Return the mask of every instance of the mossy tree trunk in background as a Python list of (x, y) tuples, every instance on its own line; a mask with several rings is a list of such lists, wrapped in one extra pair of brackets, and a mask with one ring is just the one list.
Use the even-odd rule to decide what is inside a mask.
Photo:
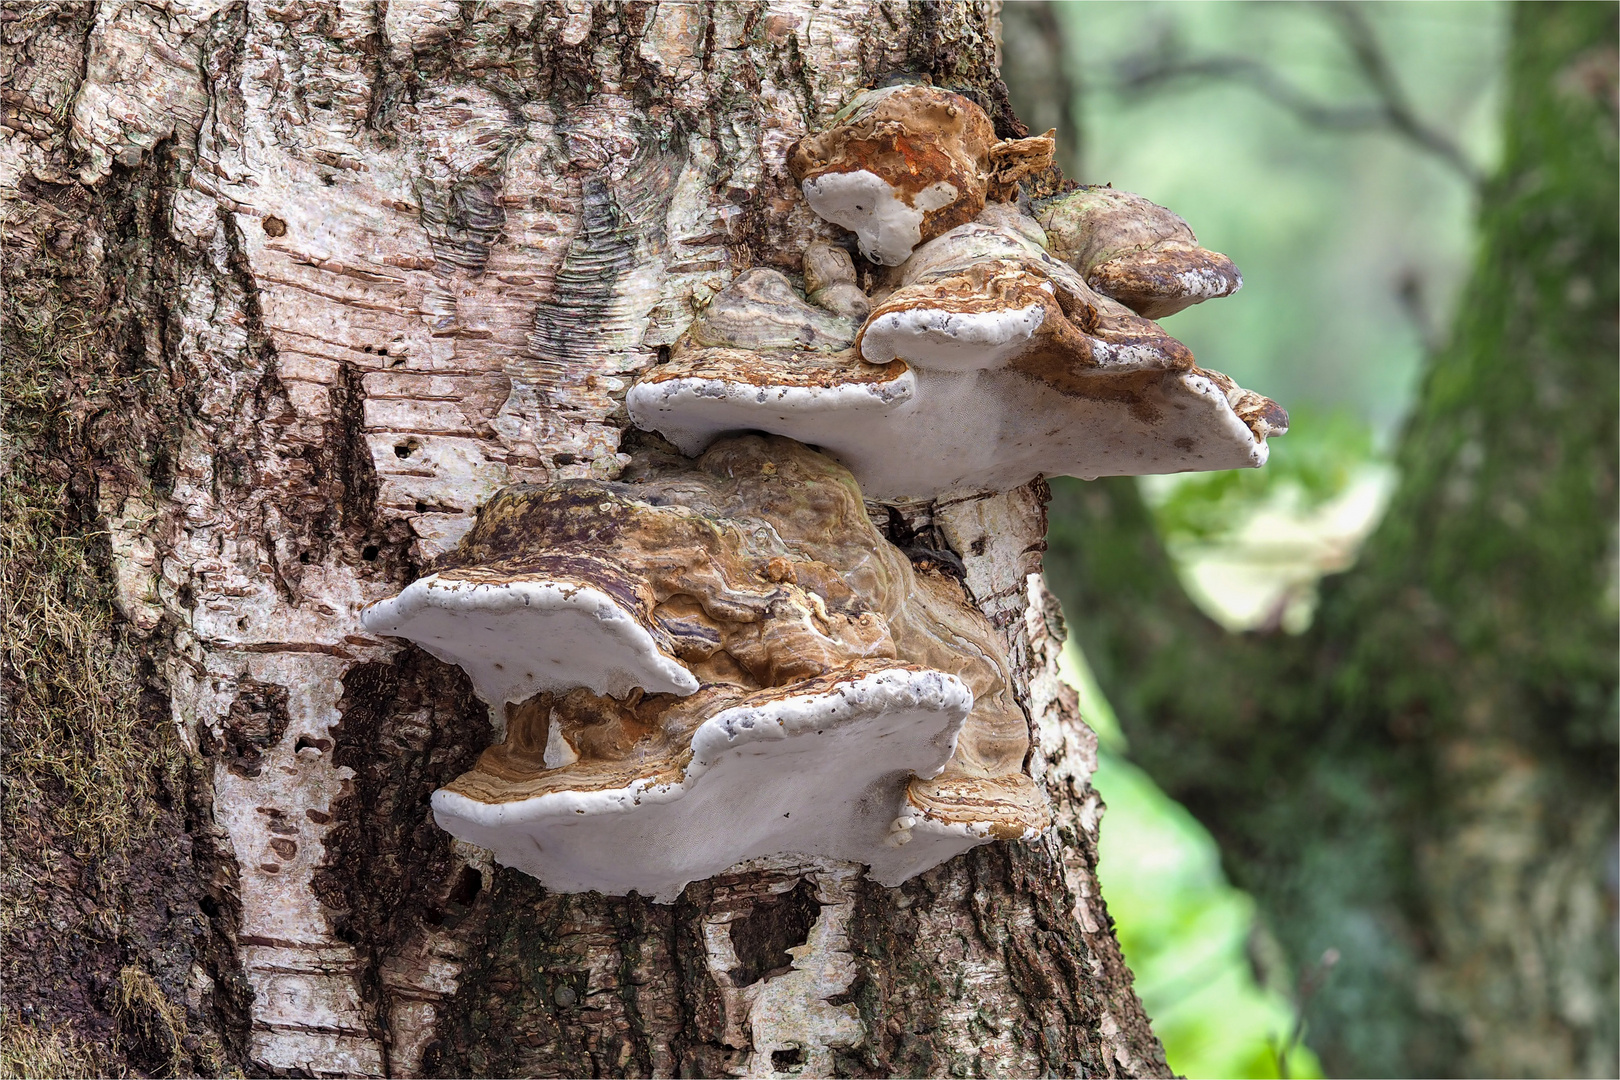
[(129, 3), (5, 4), (0, 22), (7, 60), (0, 184), (5, 233), (6, 562), (5, 1061), (10, 1070), (445, 1075), (1163, 1075), (1164, 1059), (1135, 998), (1095, 884), (1094, 750), (1055, 674), (1060, 622), (1040, 585), (1041, 485), (934, 508), (963, 554), (969, 587), (1014, 652), (1020, 694), (1043, 740), (1032, 767), (1053, 793), (1059, 827), (1038, 845), (988, 845), (891, 891), (861, 879), (858, 867), (780, 860), (691, 886), (678, 904), (548, 893), (433, 827), (426, 799), (491, 742), (489, 720), (459, 670), (359, 631), (357, 609), (411, 582), (501, 484), (616, 474), (627, 387), (716, 290), (752, 264), (797, 271), (804, 242), (823, 231), (782, 166), (785, 148), (860, 90), (897, 71), (921, 74), (980, 99), (1006, 135), (1021, 133), (997, 76), (993, 5), (850, 3)]
[(1461, 301), (1451, 344), (1433, 358), (1397, 453), (1401, 487), (1354, 570), (1325, 582), (1315, 624), (1301, 637), (1225, 635), (1182, 595), (1132, 481), (1056, 484), (1049, 572), (1130, 741), (1132, 756), (1216, 834), (1235, 882), (1252, 892), (1303, 979), (1329, 948), (1342, 957), (1305, 1004), (1309, 1040), (1333, 1075), (1616, 1075), (1616, 909), (1616, 349), (1616, 6), (1605, 4), (1521, 4), (1513, 13), (1504, 161), (1483, 195), (1477, 265)]

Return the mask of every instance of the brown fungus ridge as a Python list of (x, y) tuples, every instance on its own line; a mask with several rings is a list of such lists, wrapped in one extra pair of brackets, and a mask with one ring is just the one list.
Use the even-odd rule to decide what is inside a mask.
[(987, 197), (991, 202), (1009, 202), (1016, 199), (1020, 183), (1045, 172), (1053, 166), (1056, 147), (1056, 128), (1039, 135), (1004, 141), (991, 148), (990, 156), (991, 166)]
[[(646, 452), (632, 461), (620, 482), (574, 481), (506, 489), (491, 502), (463, 543), (443, 564), (440, 577), (475, 574), (487, 579), (563, 556), (613, 565), (635, 587), (649, 623), (702, 684), (691, 696), (638, 693), (616, 699), (582, 690), (542, 695), (507, 708), (507, 737), (448, 789), (489, 804), (525, 800), (547, 792), (617, 789), (636, 779), (673, 782), (684, 768), (692, 731), (724, 709), (826, 690), (864, 674), (898, 667), (954, 674), (973, 693), (974, 705), (941, 776), (911, 784), (910, 802), (942, 826), (972, 826), (980, 836), (1033, 835), (1047, 826), (1046, 800), (1021, 768), (1029, 747), (1028, 722), (1012, 694), (1009, 666), (993, 629), (952, 578), (915, 572), (909, 559), (874, 530), (853, 477), (833, 461), (789, 439), (751, 436), (719, 442), (695, 462)], [(548, 745), (553, 759), (570, 758), (569, 764), (546, 767)]]
[(1035, 218), (1045, 230), (1051, 251), (1079, 271), (1091, 287), (1149, 319), (1161, 319), (1207, 299), (1229, 296), (1242, 288), (1242, 275), (1227, 256), (1200, 247), (1189, 225), (1178, 215), (1138, 195), (1105, 187), (1086, 187), (1045, 202), (1036, 209)]
[(885, 180), (904, 204), (916, 208), (919, 197), (939, 183), (950, 184), (957, 196), (947, 207), (924, 211), (921, 239), (926, 240), (975, 217), (985, 205), (991, 149), (997, 142), (993, 124), (981, 107), (963, 96), (930, 86), (899, 85), (867, 92), (840, 113), (831, 129), (802, 138), (790, 148), (787, 161), (790, 172), (802, 185), (833, 173), (870, 172)]
[(909, 370), (904, 361), (876, 364), (862, 362), (853, 349), (827, 354), (792, 351), (765, 353), (733, 348), (682, 348), (678, 346), (669, 362), (653, 369), (641, 381), (648, 384), (691, 378), (723, 380), (760, 386), (826, 389), (849, 385), (868, 385), (876, 387), (895, 382)]

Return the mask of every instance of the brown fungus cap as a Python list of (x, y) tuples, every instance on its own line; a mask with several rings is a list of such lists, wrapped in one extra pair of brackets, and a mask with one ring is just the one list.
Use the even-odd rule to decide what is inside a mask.
[(980, 107), (965, 97), (930, 86), (900, 85), (866, 92), (840, 113), (830, 129), (802, 138), (789, 152), (787, 165), (817, 214), (858, 234), (862, 255), (885, 266), (903, 263), (913, 247), (977, 216), (984, 207), (990, 178), (991, 152), (997, 141), (991, 120)]
[(1088, 187), (1043, 203), (1036, 210), (1036, 219), (1046, 232), (1050, 251), (1080, 272), (1092, 288), (1149, 319), (1163, 318), (1204, 300), (1232, 295), (1242, 286), (1242, 275), (1227, 256), (1200, 247), (1190, 227), (1180, 216), (1140, 196), (1106, 187)]

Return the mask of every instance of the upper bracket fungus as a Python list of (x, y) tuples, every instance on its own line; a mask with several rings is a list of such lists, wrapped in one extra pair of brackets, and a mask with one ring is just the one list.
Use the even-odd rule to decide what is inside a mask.
[(433, 798), (436, 820), (452, 834), (493, 850), (497, 858), (562, 891), (641, 892), (663, 900), (743, 859), (784, 852), (867, 863), (878, 881), (893, 885), (989, 838), (1034, 837), (1049, 824), (1045, 796), (1022, 768), (1030, 745), (1028, 721), (1012, 694), (1009, 665), (993, 629), (952, 577), (920, 572), (873, 528), (854, 480), (837, 464), (790, 440), (754, 436), (718, 443), (696, 462), (643, 452), (617, 482), (578, 480), (507, 488), (488, 504), (463, 542), (432, 575), (363, 613), (367, 629), (409, 638), (466, 668), (504, 726), (504, 740)]
[[(1267, 437), (1286, 431), (1287, 415), (1274, 403), (1196, 365), (1189, 350), (1151, 320), (1238, 289), (1242, 278), (1226, 256), (1200, 248), (1183, 220), (1142, 198), (1104, 188), (1082, 188), (1025, 210), (1017, 204), (1019, 178), (1051, 161), (1051, 135), (996, 143), (988, 118), (971, 100), (930, 87), (896, 86), (866, 94), (841, 113), (831, 130), (801, 140), (788, 159), (812, 208), (855, 232), (863, 255), (889, 267), (848, 344), (821, 329), (831, 319), (861, 319), (852, 263), (845, 271), (829, 244), (812, 244), (805, 257), (806, 300), (776, 271), (752, 271), (719, 295), (660, 365), (633, 387), (627, 400), (631, 418), (693, 455), (724, 433), (762, 429), (819, 446), (849, 467), (870, 497), (891, 500), (1014, 487), (1042, 474), (1086, 477), (1257, 467), (1267, 459)], [(758, 275), (773, 275), (770, 303), (755, 300)]]

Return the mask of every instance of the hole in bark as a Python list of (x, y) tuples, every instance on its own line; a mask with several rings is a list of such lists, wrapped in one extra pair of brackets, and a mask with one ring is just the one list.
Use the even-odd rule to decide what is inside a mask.
[(864, 972), (858, 972), (848, 990), (833, 995), (825, 999), (828, 1005), (836, 1006), (855, 1003), (858, 995), (863, 991), (868, 980)]
[(234, 774), (250, 778), (257, 777), (261, 770), (264, 753), (281, 740), (290, 719), (287, 709), (288, 690), (283, 686), (244, 679), (238, 684), (238, 693), (224, 722), (222, 733), (227, 754), (226, 765)]
[(214, 918), (218, 916), (220, 911), (219, 904), (210, 896), (204, 895), (199, 898), (198, 903), (200, 909), (208, 918)]
[(482, 874), (471, 866), (463, 866), (454, 885), (448, 895), (446, 902), (467, 906), (475, 900), (482, 888)]
[(275, 216), (268, 216), (263, 219), (262, 226), (265, 233), (272, 237), (280, 237), (285, 235), (287, 231), (287, 225), (285, 221)]
[(427, 511), (427, 503), (419, 501), (415, 503), (415, 511), (419, 513), (423, 513)]
[(295, 745), (295, 752), (308, 748), (314, 749), (323, 754), (333, 746), (331, 740), (304, 735), (298, 738)]
[(370, 344), (363, 347), (362, 351), (367, 354), (371, 354), (375, 352), (374, 348)]
[(773, 1051), (771, 1055), (772, 1068), (778, 1070), (798, 1067), (803, 1064), (803, 1051), (799, 1048), (791, 1048), (789, 1049)]
[(377, 350), (377, 355), (384, 357), (389, 356), (389, 352), (386, 347), (382, 347)]
[(299, 556), (299, 562), (306, 565), (310, 563), (310, 554), (307, 552), (302, 552)]
[(420, 444), (412, 440), (395, 446), (394, 451), (397, 457), (402, 459), (407, 458), (418, 449)]
[(380, 553), (380, 547), (374, 544), (372, 545), (366, 545), (362, 550), (362, 558), (366, 561), (375, 561), (378, 557)]
[(810, 882), (802, 880), (790, 892), (776, 896), (756, 900), (750, 914), (730, 923), (730, 935), (740, 966), (729, 972), (735, 985), (741, 987), (782, 974), (791, 969), (793, 957), (786, 950), (805, 944), (818, 915), (820, 906)]

